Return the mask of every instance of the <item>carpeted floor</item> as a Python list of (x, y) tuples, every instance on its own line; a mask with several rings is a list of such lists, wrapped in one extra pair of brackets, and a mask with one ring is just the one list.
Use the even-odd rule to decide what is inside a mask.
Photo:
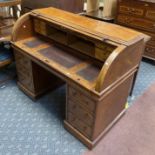
[[(63, 125), (63, 121), (61, 115), (61, 107), (65, 102), (65, 87), (60, 88), (55, 91), (48, 94), (44, 96), (40, 99), (38, 101), (34, 102), (30, 99), (17, 88), (15, 79), (8, 82), (0, 86), (0, 140), (0, 155), (79, 155), (84, 153), (88, 149), (64, 129)], [(134, 91), (133, 96), (129, 100), (131, 105), (133, 100), (143, 93), (148, 86), (155, 80), (155, 66), (145, 62), (142, 62), (141, 67), (139, 74)], [(8, 75), (12, 69), (0, 71), (0, 81)]]
[(129, 108), (124, 116), (111, 130), (100, 142), (92, 151), (88, 151), (83, 154), (86, 155), (154, 155), (155, 153), (155, 100), (155, 81), (154, 84), (149, 87), (145, 93), (136, 100), (133, 105)]

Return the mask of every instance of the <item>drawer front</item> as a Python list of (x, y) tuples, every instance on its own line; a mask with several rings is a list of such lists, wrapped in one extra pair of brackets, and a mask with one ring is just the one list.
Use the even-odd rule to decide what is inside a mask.
[(108, 47), (110, 48), (103, 49), (99, 48), (95, 48), (95, 57), (100, 60), (103, 61), (105, 61), (113, 51), (115, 49)]
[(130, 15), (134, 15), (141, 16), (141, 18), (144, 14), (144, 10), (139, 8), (137, 8), (126, 6), (121, 5), (120, 7), (119, 5), (119, 12), (122, 13), (129, 14)]
[[(155, 10), (148, 10), (146, 13), (146, 18), (150, 19), (155, 21)], [(154, 9), (155, 9), (155, 8), (154, 7)]]
[(68, 112), (74, 113), (75, 116), (80, 119), (84, 121), (83, 122), (90, 126), (93, 126), (94, 120), (93, 116), (88, 112), (84, 110), (82, 106), (78, 103), (74, 101), (70, 100), (68, 102), (67, 108)]
[(155, 59), (155, 47), (147, 45), (144, 53), (144, 56), (151, 57), (149, 58)]
[(79, 119), (73, 114), (70, 112), (68, 112), (67, 119), (68, 122), (75, 128), (88, 138), (91, 138), (92, 136), (92, 128), (88, 126), (83, 122)]
[(19, 53), (15, 52), (16, 66), (17, 71), (18, 75), (18, 81), (28, 89), (31, 91), (34, 91), (32, 76), (32, 66), (31, 62), (28, 58), (23, 55)]
[(146, 31), (139, 31), (151, 37), (151, 39), (146, 43), (153, 46), (155, 46), (155, 33), (150, 33)]
[(118, 15), (117, 20), (117, 22), (127, 26), (140, 29), (155, 32), (155, 22), (139, 18), (127, 16), (128, 15)]
[(95, 108), (95, 102), (93, 101), (88, 97), (82, 94), (83, 93), (73, 88), (69, 87), (68, 88), (68, 99), (70, 99), (79, 103), (81, 103), (81, 105), (85, 107), (88, 111), (93, 112), (94, 112)]
[(25, 77), (23, 74), (19, 73), (18, 74), (18, 81), (28, 89), (33, 92), (34, 91), (33, 82), (32, 78), (30, 77)]
[(32, 73), (30, 72), (31, 68), (31, 63), (26, 64), (25, 62), (25, 65), (21, 62), (16, 61), (16, 67), (18, 72), (22, 72), (24, 74), (28, 76), (32, 76)]
[(34, 19), (34, 28), (35, 32), (39, 33), (43, 35), (47, 35), (47, 32), (46, 23), (42, 21), (40, 21), (36, 19)]
[(15, 53), (16, 64), (19, 69), (20, 69), (24, 68), (28, 70), (31, 69), (31, 61), (27, 58), (21, 54), (19, 53)]
[(150, 34), (151, 38), (148, 42), (147, 44), (154, 46), (155, 46), (155, 36), (151, 36)]

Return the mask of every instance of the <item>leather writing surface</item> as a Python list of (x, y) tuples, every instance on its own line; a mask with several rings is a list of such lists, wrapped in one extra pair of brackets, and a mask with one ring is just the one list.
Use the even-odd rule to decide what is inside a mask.
[(71, 54), (68, 52), (66, 52), (63, 50), (54, 45), (52, 46), (51, 46), (47, 48), (39, 50), (38, 52), (43, 55), (47, 58), (52, 60), (62, 65), (63, 67), (70, 68), (80, 63), (81, 61), (81, 59), (80, 59), (72, 54)]

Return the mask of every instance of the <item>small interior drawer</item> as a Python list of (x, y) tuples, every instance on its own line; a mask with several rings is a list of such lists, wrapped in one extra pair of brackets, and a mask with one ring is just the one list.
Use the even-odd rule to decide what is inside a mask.
[(95, 57), (98, 59), (102, 61), (106, 61), (109, 56), (113, 51), (113, 49), (111, 50), (107, 50), (107, 48), (103, 49), (99, 48), (95, 48)]
[(68, 38), (68, 44), (70, 48), (71, 46), (71, 48), (81, 52), (85, 54), (93, 57), (95, 52), (95, 44), (91, 41), (87, 40), (87, 38), (77, 37), (79, 36), (73, 35), (69, 35)]

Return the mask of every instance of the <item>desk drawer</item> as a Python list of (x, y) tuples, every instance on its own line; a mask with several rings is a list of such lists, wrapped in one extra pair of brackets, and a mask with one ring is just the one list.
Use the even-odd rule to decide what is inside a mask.
[(16, 65), (21, 71), (23, 67), (24, 68), (28, 70), (31, 68), (31, 62), (29, 58), (28, 60), (28, 58), (23, 56), (22, 54), (15, 52)]
[(145, 49), (144, 56), (145, 56), (155, 59), (155, 46), (151, 46), (147, 45)]
[(122, 13), (129, 14), (130, 15), (134, 15), (141, 16), (141, 18), (144, 14), (144, 10), (141, 8), (136, 8), (123, 5), (119, 6), (119, 12)]
[(122, 14), (118, 15), (117, 22), (126, 26), (136, 28), (143, 30), (145, 30), (155, 32), (155, 22), (147, 20), (140, 18), (132, 17), (125, 15), (120, 15)]
[[(146, 18), (147, 18), (151, 20), (154, 20), (155, 22), (155, 10), (147, 10), (146, 15), (145, 14)], [(154, 7), (154, 9), (155, 9), (155, 8)]]
[(19, 52), (15, 52), (16, 66), (16, 67), (18, 74), (18, 81), (28, 89), (28, 90), (33, 91), (34, 91), (32, 76), (33, 76), (32, 73), (32, 67), (31, 60), (26, 57), (20, 53)]
[(68, 112), (67, 121), (74, 127), (86, 136), (86, 137), (91, 138), (92, 136), (92, 128), (88, 126), (78, 118), (75, 116), (70, 112)]
[(147, 44), (152, 45), (150, 46), (155, 46), (155, 35), (150, 35), (152, 34), (148, 35), (150, 34), (147, 35), (151, 36), (151, 38), (148, 42)]
[(81, 103), (81, 105), (85, 107), (87, 109), (89, 110), (87, 111), (94, 112), (95, 110), (95, 102), (88, 97), (82, 94), (82, 92), (79, 92), (81, 91), (75, 89), (71, 87), (68, 87), (68, 99), (70, 99), (79, 103)]
[(84, 121), (83, 122), (90, 126), (93, 126), (94, 120), (93, 115), (90, 113), (84, 110), (82, 106), (80, 106), (82, 105), (74, 101), (70, 100), (69, 100), (67, 105), (67, 109), (69, 112), (74, 113), (75, 116), (80, 119)]

